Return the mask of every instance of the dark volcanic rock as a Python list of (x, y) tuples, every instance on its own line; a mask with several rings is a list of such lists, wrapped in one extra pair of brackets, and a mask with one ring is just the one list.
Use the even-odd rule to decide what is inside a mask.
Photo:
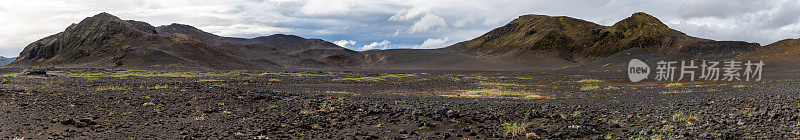
[(29, 70), (27, 69), (22, 72), (23, 73), (26, 75), (47, 75), (47, 71), (41, 70)]

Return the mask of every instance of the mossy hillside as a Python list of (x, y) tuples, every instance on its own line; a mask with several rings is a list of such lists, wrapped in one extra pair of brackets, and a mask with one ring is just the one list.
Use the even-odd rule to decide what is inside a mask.
[(597, 24), (582, 20), (569, 17), (553, 17), (541, 15), (524, 15), (514, 20), (502, 27), (495, 29), (484, 35), (470, 41), (466, 42), (466, 48), (474, 51), (478, 55), (493, 55), (511, 52), (521, 48), (526, 48), (546, 50), (557, 49), (565, 46), (559, 46), (555, 44), (564, 44), (564, 42), (571, 42), (571, 38), (577, 38), (583, 34), (587, 34), (593, 29), (601, 28), (602, 26)]
[(686, 36), (686, 35), (669, 27), (656, 18), (648, 14), (639, 12), (609, 27), (603, 29), (600, 33), (596, 42), (595, 42), (587, 48), (582, 50), (586, 56), (605, 56), (605, 55), (623, 51), (627, 49), (636, 47), (641, 48), (647, 48), (668, 45), (674, 45), (661, 42), (665, 38), (674, 38)]
[[(125, 21), (106, 13), (102, 13), (88, 18), (70, 26), (62, 32), (37, 41), (26, 47), (18, 60), (10, 65), (16, 65), (29, 66), (33, 65), (46, 66), (79, 64), (100, 67), (144, 67), (149, 68), (153, 66), (168, 65), (174, 65), (180, 67), (223, 67), (222, 65), (247, 66), (251, 64), (236, 60), (217, 48), (207, 45), (195, 37), (179, 33), (162, 35), (156, 33), (153, 26), (143, 22), (129, 20)], [(156, 64), (158, 63), (173, 63), (171, 64)], [(223, 68), (231, 68), (227, 66)]]
[(87, 18), (78, 23), (70, 26), (62, 32), (33, 43), (37, 47), (24, 51), (21, 56), (21, 60), (35, 60), (41, 63), (60, 63), (80, 58), (101, 56), (118, 54), (123, 51), (129, 46), (139, 40), (146, 39), (147, 34), (133, 28), (133, 25), (114, 16), (106, 13), (103, 13)]
[(543, 56), (554, 56), (562, 59), (576, 61), (587, 61), (608, 56), (615, 53), (634, 47), (644, 48), (661, 47), (681, 48), (680, 44), (664, 42), (662, 39), (691, 38), (680, 32), (671, 29), (653, 16), (643, 13), (637, 13), (611, 26), (604, 26), (583, 20), (568, 17), (558, 16), (554, 17), (541, 15), (529, 15), (521, 16), (504, 26), (500, 27), (472, 40), (454, 45), (448, 48), (464, 54), (469, 54), (487, 58), (498, 57), (502, 60), (514, 60), (535, 58)]
[(755, 50), (741, 55), (738, 59), (755, 59), (767, 61), (784, 61), (788, 60), (790, 61), (795, 60), (800, 60), (800, 39), (785, 39), (759, 48)]

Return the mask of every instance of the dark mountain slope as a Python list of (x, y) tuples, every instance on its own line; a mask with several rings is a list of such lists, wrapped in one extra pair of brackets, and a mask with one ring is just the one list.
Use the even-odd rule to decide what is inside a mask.
[(237, 56), (252, 60), (263, 59), (275, 62), (282, 65), (292, 67), (360, 67), (363, 63), (363, 56), (359, 53), (336, 45), (327, 41), (316, 39), (306, 39), (299, 36), (278, 34), (258, 37), (251, 39), (223, 37), (208, 33), (191, 26), (179, 24), (170, 24), (172, 25), (161, 26), (156, 29), (159, 34), (166, 34), (179, 33), (197, 37), (197, 38), (210, 45)]
[(736, 57), (742, 59), (754, 59), (766, 61), (771, 62), (791, 62), (800, 61), (800, 39), (785, 39), (787, 40), (782, 40), (765, 46), (744, 54)]
[[(578, 51), (581, 47), (570, 42), (589, 42), (586, 40), (576, 40), (596, 29), (603, 27), (590, 22), (562, 16), (556, 17), (552, 17), (541, 15), (526, 15), (520, 17), (501, 27), (495, 29), (483, 35), (469, 41), (458, 43), (449, 47), (444, 48), (461, 54), (472, 55), (483, 58), (498, 59), (504, 61), (508, 61), (532, 59), (539, 59), (543, 57), (555, 57), (572, 59), (572, 54)], [(542, 50), (541, 52), (536, 50)]]
[(751, 61), (754, 62), (762, 61), (766, 64), (763, 67), (763, 74), (772, 76), (775, 78), (800, 77), (800, 69), (797, 68), (800, 67), (800, 39), (785, 39), (759, 48), (755, 50), (737, 56), (733, 59), (743, 62)]
[(759, 45), (755, 43), (725, 41), (721, 42), (693, 37), (669, 28), (659, 20), (650, 15), (639, 12), (611, 26), (603, 26), (583, 20), (561, 16), (555, 17), (540, 15), (529, 15), (521, 16), (504, 26), (495, 29), (477, 38), (450, 46), (444, 49), (462, 54), (508, 62), (523, 61), (533, 61), (544, 58), (551, 57), (577, 62), (586, 62), (603, 58), (630, 48), (641, 48), (658, 54), (681, 53), (692, 55), (723, 54), (737, 52), (742, 52), (757, 48)]
[(64, 31), (39, 40), (27, 46), (20, 55), (19, 59), (8, 65), (16, 67), (85, 67), (108, 68), (153, 69), (172, 69), (176, 68), (197, 69), (247, 69), (275, 67), (271, 63), (264, 61), (248, 61), (208, 45), (193, 37), (181, 34), (156, 34), (155, 27), (143, 22), (129, 20), (125, 21), (107, 13), (103, 13), (83, 19), (80, 23), (71, 25)]
[[(683, 60), (696, 58), (717, 60), (730, 58), (736, 55), (759, 47), (758, 43), (751, 43), (735, 41), (717, 41), (692, 37), (670, 28), (655, 17), (644, 13), (636, 13), (631, 16), (610, 26), (604, 26), (583, 20), (562, 16), (528, 15), (521, 16), (507, 24), (471, 40), (458, 43), (441, 49), (427, 50), (377, 50), (365, 51), (367, 67), (385, 67), (401, 68), (436, 69), (444, 68), (458, 70), (546, 70), (568, 68), (568, 70), (585, 70), (625, 64), (632, 58), (640, 56), (647, 60), (673, 58), (677, 60)], [(623, 54), (618, 54), (627, 50), (631, 50)]]

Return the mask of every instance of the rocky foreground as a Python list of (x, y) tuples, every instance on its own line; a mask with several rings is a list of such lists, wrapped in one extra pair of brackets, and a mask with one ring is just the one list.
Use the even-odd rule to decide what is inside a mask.
[(490, 139), (565, 139), (578, 138), (601, 139), (677, 139), (734, 138), (783, 139), (798, 138), (800, 134), (800, 99), (797, 79), (768, 79), (760, 82), (740, 83), (708, 82), (632, 83), (619, 79), (566, 74), (526, 73), (433, 72), (429, 73), (348, 72), (254, 72), (250, 71), (220, 72), (117, 71), (99, 70), (57, 70), (23, 73), (5, 70), (0, 88), (0, 131), (3, 139), (21, 138), (30, 139), (296, 139)]

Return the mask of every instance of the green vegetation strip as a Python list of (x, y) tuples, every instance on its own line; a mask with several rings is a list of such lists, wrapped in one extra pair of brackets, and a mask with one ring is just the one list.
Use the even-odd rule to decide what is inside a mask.
[(482, 82), (475, 83), (479, 85), (490, 86), (510, 86), (523, 87), (523, 85), (510, 83), (493, 83), (481, 81)]
[(374, 82), (383, 81), (387, 79), (400, 79), (414, 77), (418, 75), (414, 74), (385, 74), (387, 75), (383, 75), (376, 77), (367, 77), (347, 78), (341, 78), (331, 80), (333, 81), (347, 81), (366, 82)]
[(604, 82), (604, 81), (596, 79), (583, 79), (577, 82), (582, 83), (597, 83)]
[(54, 76), (71, 77), (81, 77), (85, 78), (104, 77), (181, 77), (185, 78), (192, 77), (197, 77), (220, 76), (225, 76), (238, 75), (242, 73), (236, 72), (219, 73), (207, 72), (178, 72), (156, 71), (132, 70), (127, 70), (125, 71), (49, 71), (46, 73)]

